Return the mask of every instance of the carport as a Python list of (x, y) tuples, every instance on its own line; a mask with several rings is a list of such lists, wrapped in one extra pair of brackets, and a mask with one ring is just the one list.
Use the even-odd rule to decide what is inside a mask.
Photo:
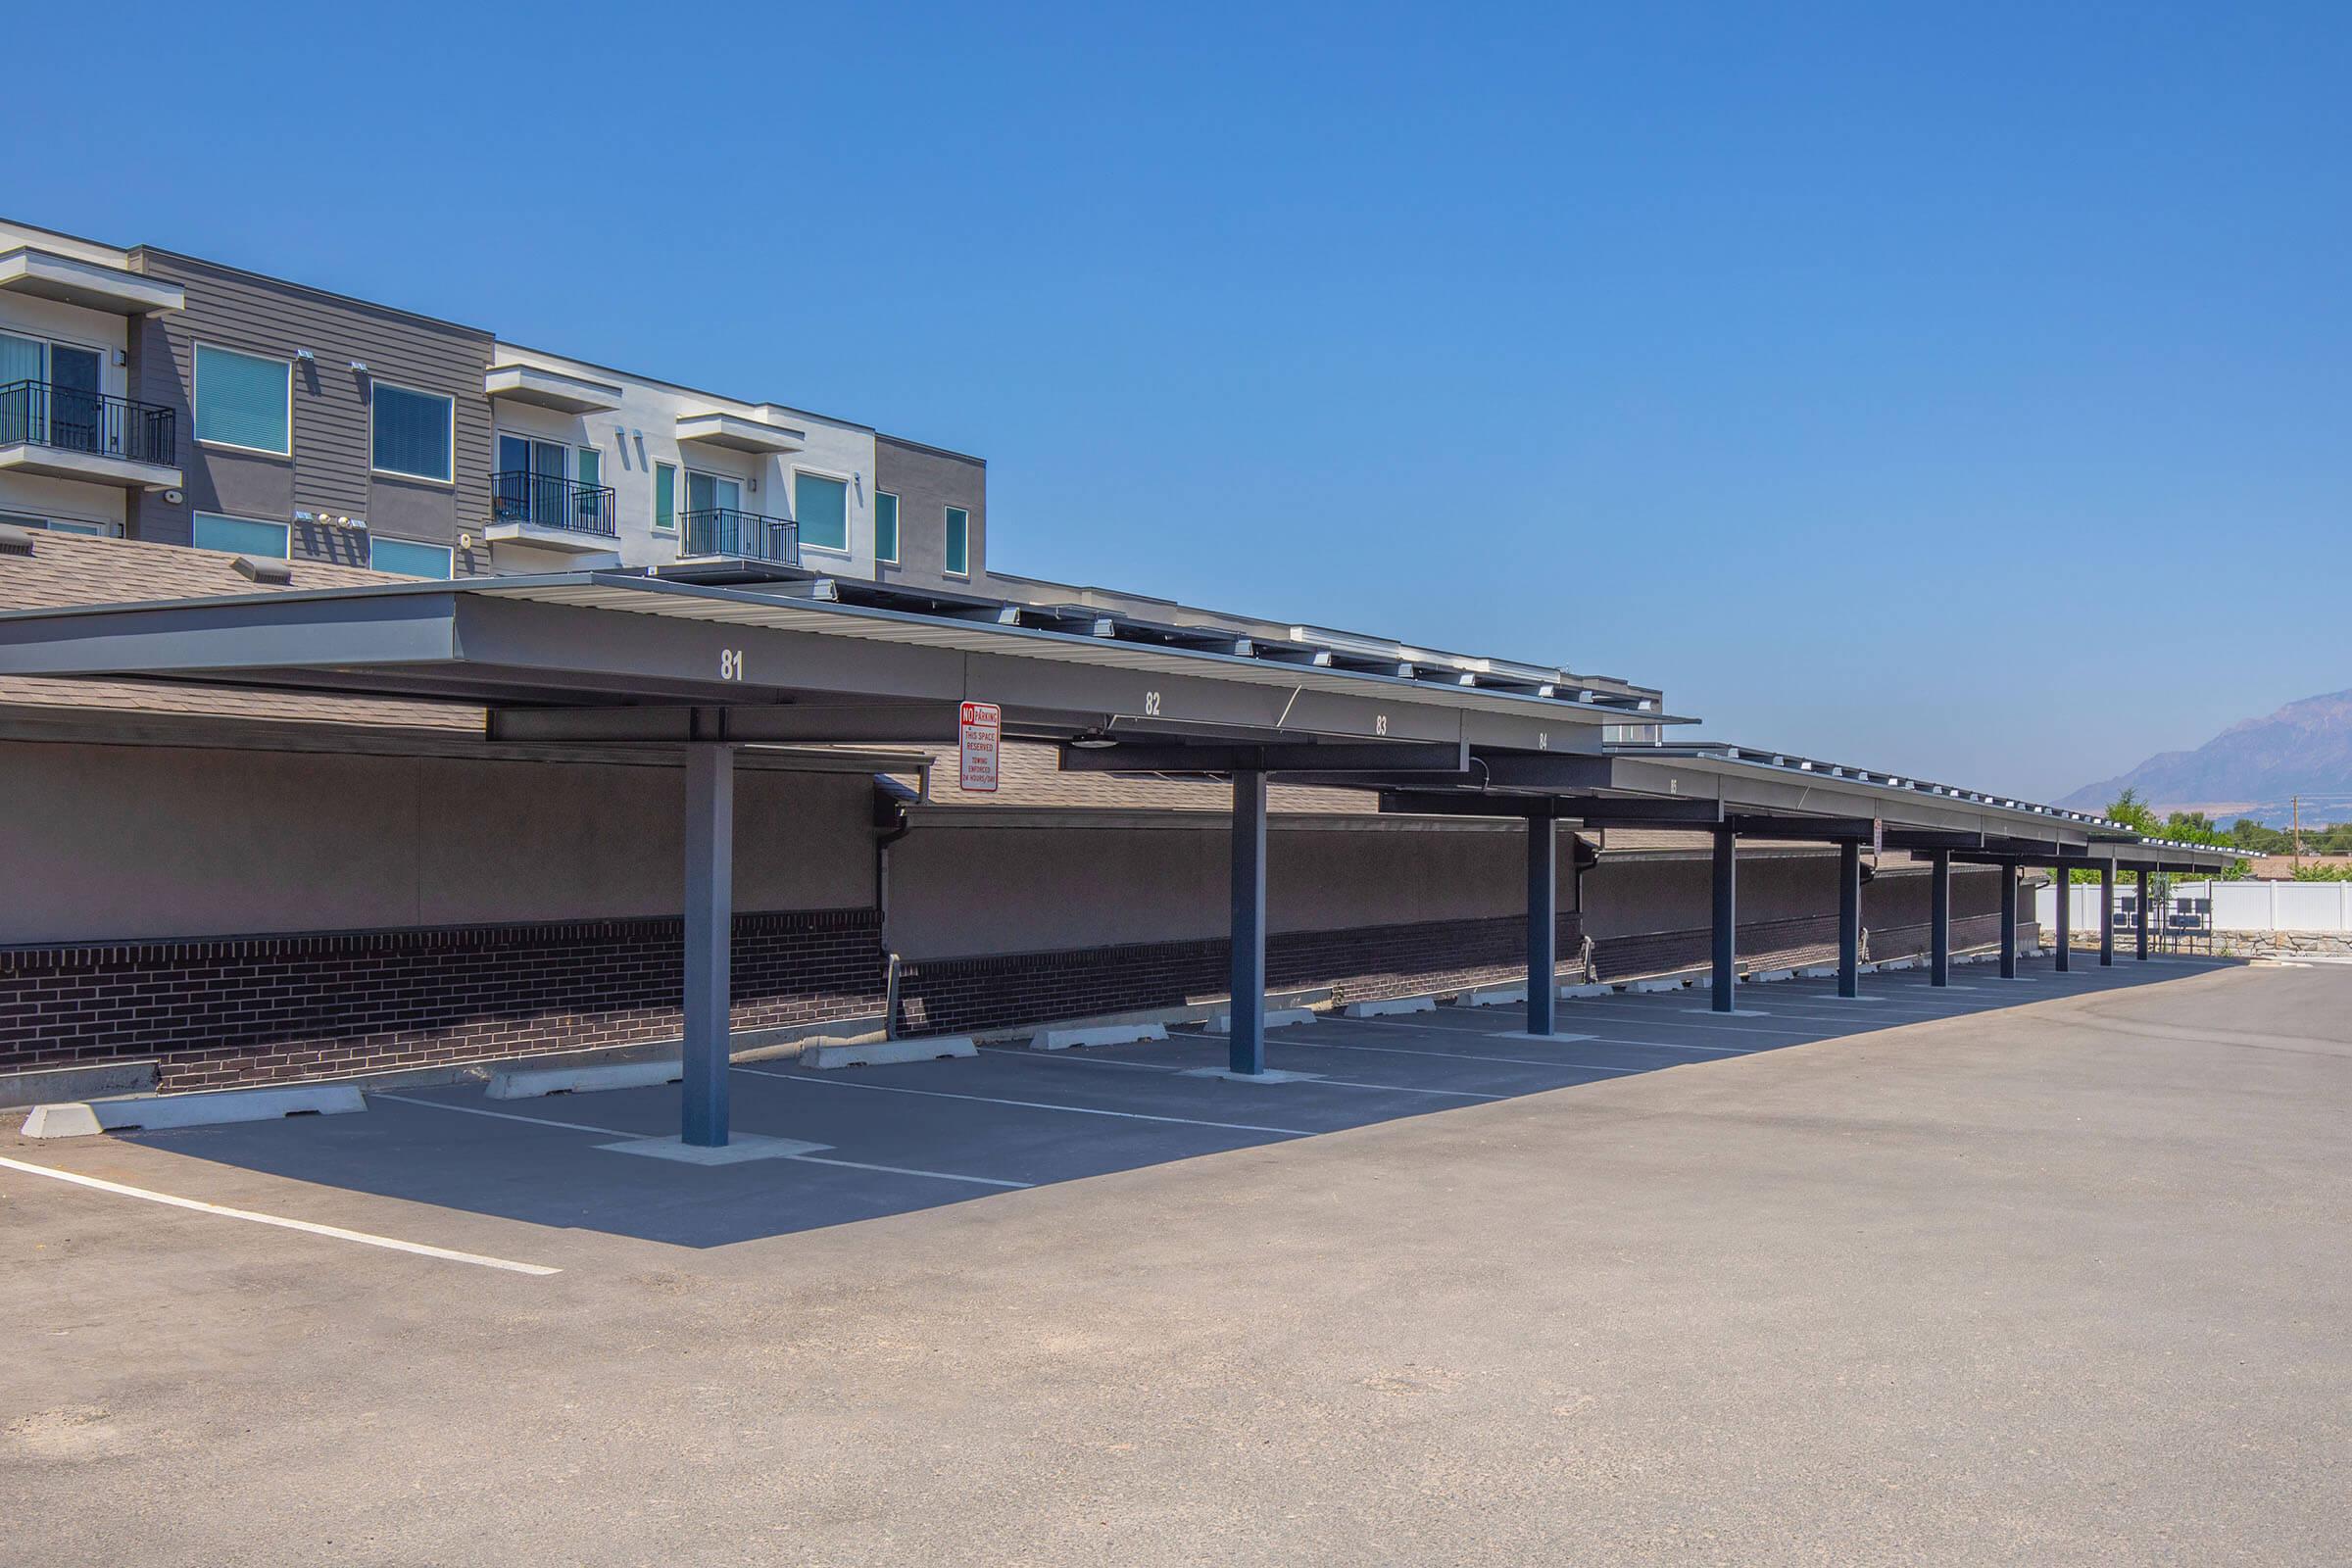
[(1488, 660), (1424, 660), (1367, 643), (1272, 642), (1198, 626), (812, 578), (747, 588), (633, 572), (592, 572), (23, 612), (0, 616), (0, 673), (169, 681), (461, 703), (486, 710), (483, 743), (678, 749), (684, 756), (684, 1081), (680, 1142), (706, 1148), (727, 1143), (733, 770), (741, 747), (956, 741), (961, 703), (996, 704), (1007, 738), (1058, 743), (1064, 768), (1219, 776), (1233, 789), (1230, 1076), (1268, 1081), (1264, 1004), (1267, 778), (1380, 791), (1384, 809), (1517, 817), (1528, 823), (1528, 1035), (1554, 1033), (1557, 823), (1703, 827), (1714, 835), (1712, 1009), (1734, 1012), (1738, 839), (1834, 840), (1841, 858), (1839, 996), (1858, 994), (1859, 858), (1864, 843), (1928, 853), (1936, 869), (1934, 984), (1949, 978), (1948, 872), (1953, 858), (2007, 865), (2004, 972), (2014, 974), (2016, 866), (2100, 866), (2108, 896), (2103, 960), (2112, 960), (2112, 888), (2117, 869), (2212, 868), (2230, 856), (2143, 842), (2116, 823), (1939, 785), (1735, 748), (1610, 742), (1607, 726), (1666, 723), (1656, 693), (1625, 683)]

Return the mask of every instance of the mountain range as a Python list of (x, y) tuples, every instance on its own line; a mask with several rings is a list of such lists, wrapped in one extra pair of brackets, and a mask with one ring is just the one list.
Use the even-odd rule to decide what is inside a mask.
[(2291, 702), (2267, 716), (2239, 721), (2195, 750), (2160, 753), (2121, 775), (2085, 786), (2056, 803), (2074, 809), (2103, 809), (2128, 786), (2160, 815), (2175, 810), (2203, 810), (2222, 822), (2245, 815), (2271, 826), (2286, 826), (2299, 796), (2304, 825), (2352, 819), (2352, 689)]

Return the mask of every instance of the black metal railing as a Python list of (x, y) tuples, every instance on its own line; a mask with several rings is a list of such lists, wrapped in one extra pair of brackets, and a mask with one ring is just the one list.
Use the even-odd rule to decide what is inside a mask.
[(684, 512), (685, 556), (728, 556), (797, 565), (797, 523), (791, 519), (770, 517), (731, 509), (707, 509)]
[(34, 380), (23, 380), (0, 387), (0, 445), (26, 444), (168, 466), (177, 466), (175, 410)]
[(527, 524), (616, 537), (614, 491), (610, 487), (580, 483), (564, 477), (522, 470), (506, 470), (492, 475), (493, 522)]

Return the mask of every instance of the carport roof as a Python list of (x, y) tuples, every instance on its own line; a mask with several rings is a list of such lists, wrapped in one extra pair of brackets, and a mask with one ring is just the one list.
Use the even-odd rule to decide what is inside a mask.
[[(479, 705), (491, 741), (512, 744), (887, 742), (951, 740), (959, 703), (999, 704), (1007, 736), (1064, 742), (1063, 765), (1098, 772), (1212, 772), (1255, 766), (1344, 788), (1446, 787), (1470, 815), (1493, 794), (1713, 802), (1719, 822), (1758, 811), (1849, 824), (1858, 814), (1987, 852), (2017, 846), (2139, 860), (2137, 837), (2117, 823), (1991, 795), (1743, 748), (1688, 744), (1603, 745), (1602, 725), (1659, 719), (1647, 702), (1552, 686), (1528, 671), (1433, 673), (1357, 657), (1308, 658), (1108, 615), (1036, 625), (1033, 607), (968, 602), (808, 579), (751, 589), (671, 581), (642, 572), (578, 572), (544, 576), (360, 585), (146, 603), (79, 605), (0, 613), (0, 674), (144, 680)], [(2166, 845), (2163, 855), (2198, 865), (2236, 858), (2207, 849)]]

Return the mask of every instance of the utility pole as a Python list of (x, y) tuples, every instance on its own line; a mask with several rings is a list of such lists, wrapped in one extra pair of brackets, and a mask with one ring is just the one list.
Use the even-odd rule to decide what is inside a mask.
[(2302, 869), (2302, 847), (2300, 829), (2299, 795), (2290, 797), (2292, 816), (2293, 869), (2298, 872)]

